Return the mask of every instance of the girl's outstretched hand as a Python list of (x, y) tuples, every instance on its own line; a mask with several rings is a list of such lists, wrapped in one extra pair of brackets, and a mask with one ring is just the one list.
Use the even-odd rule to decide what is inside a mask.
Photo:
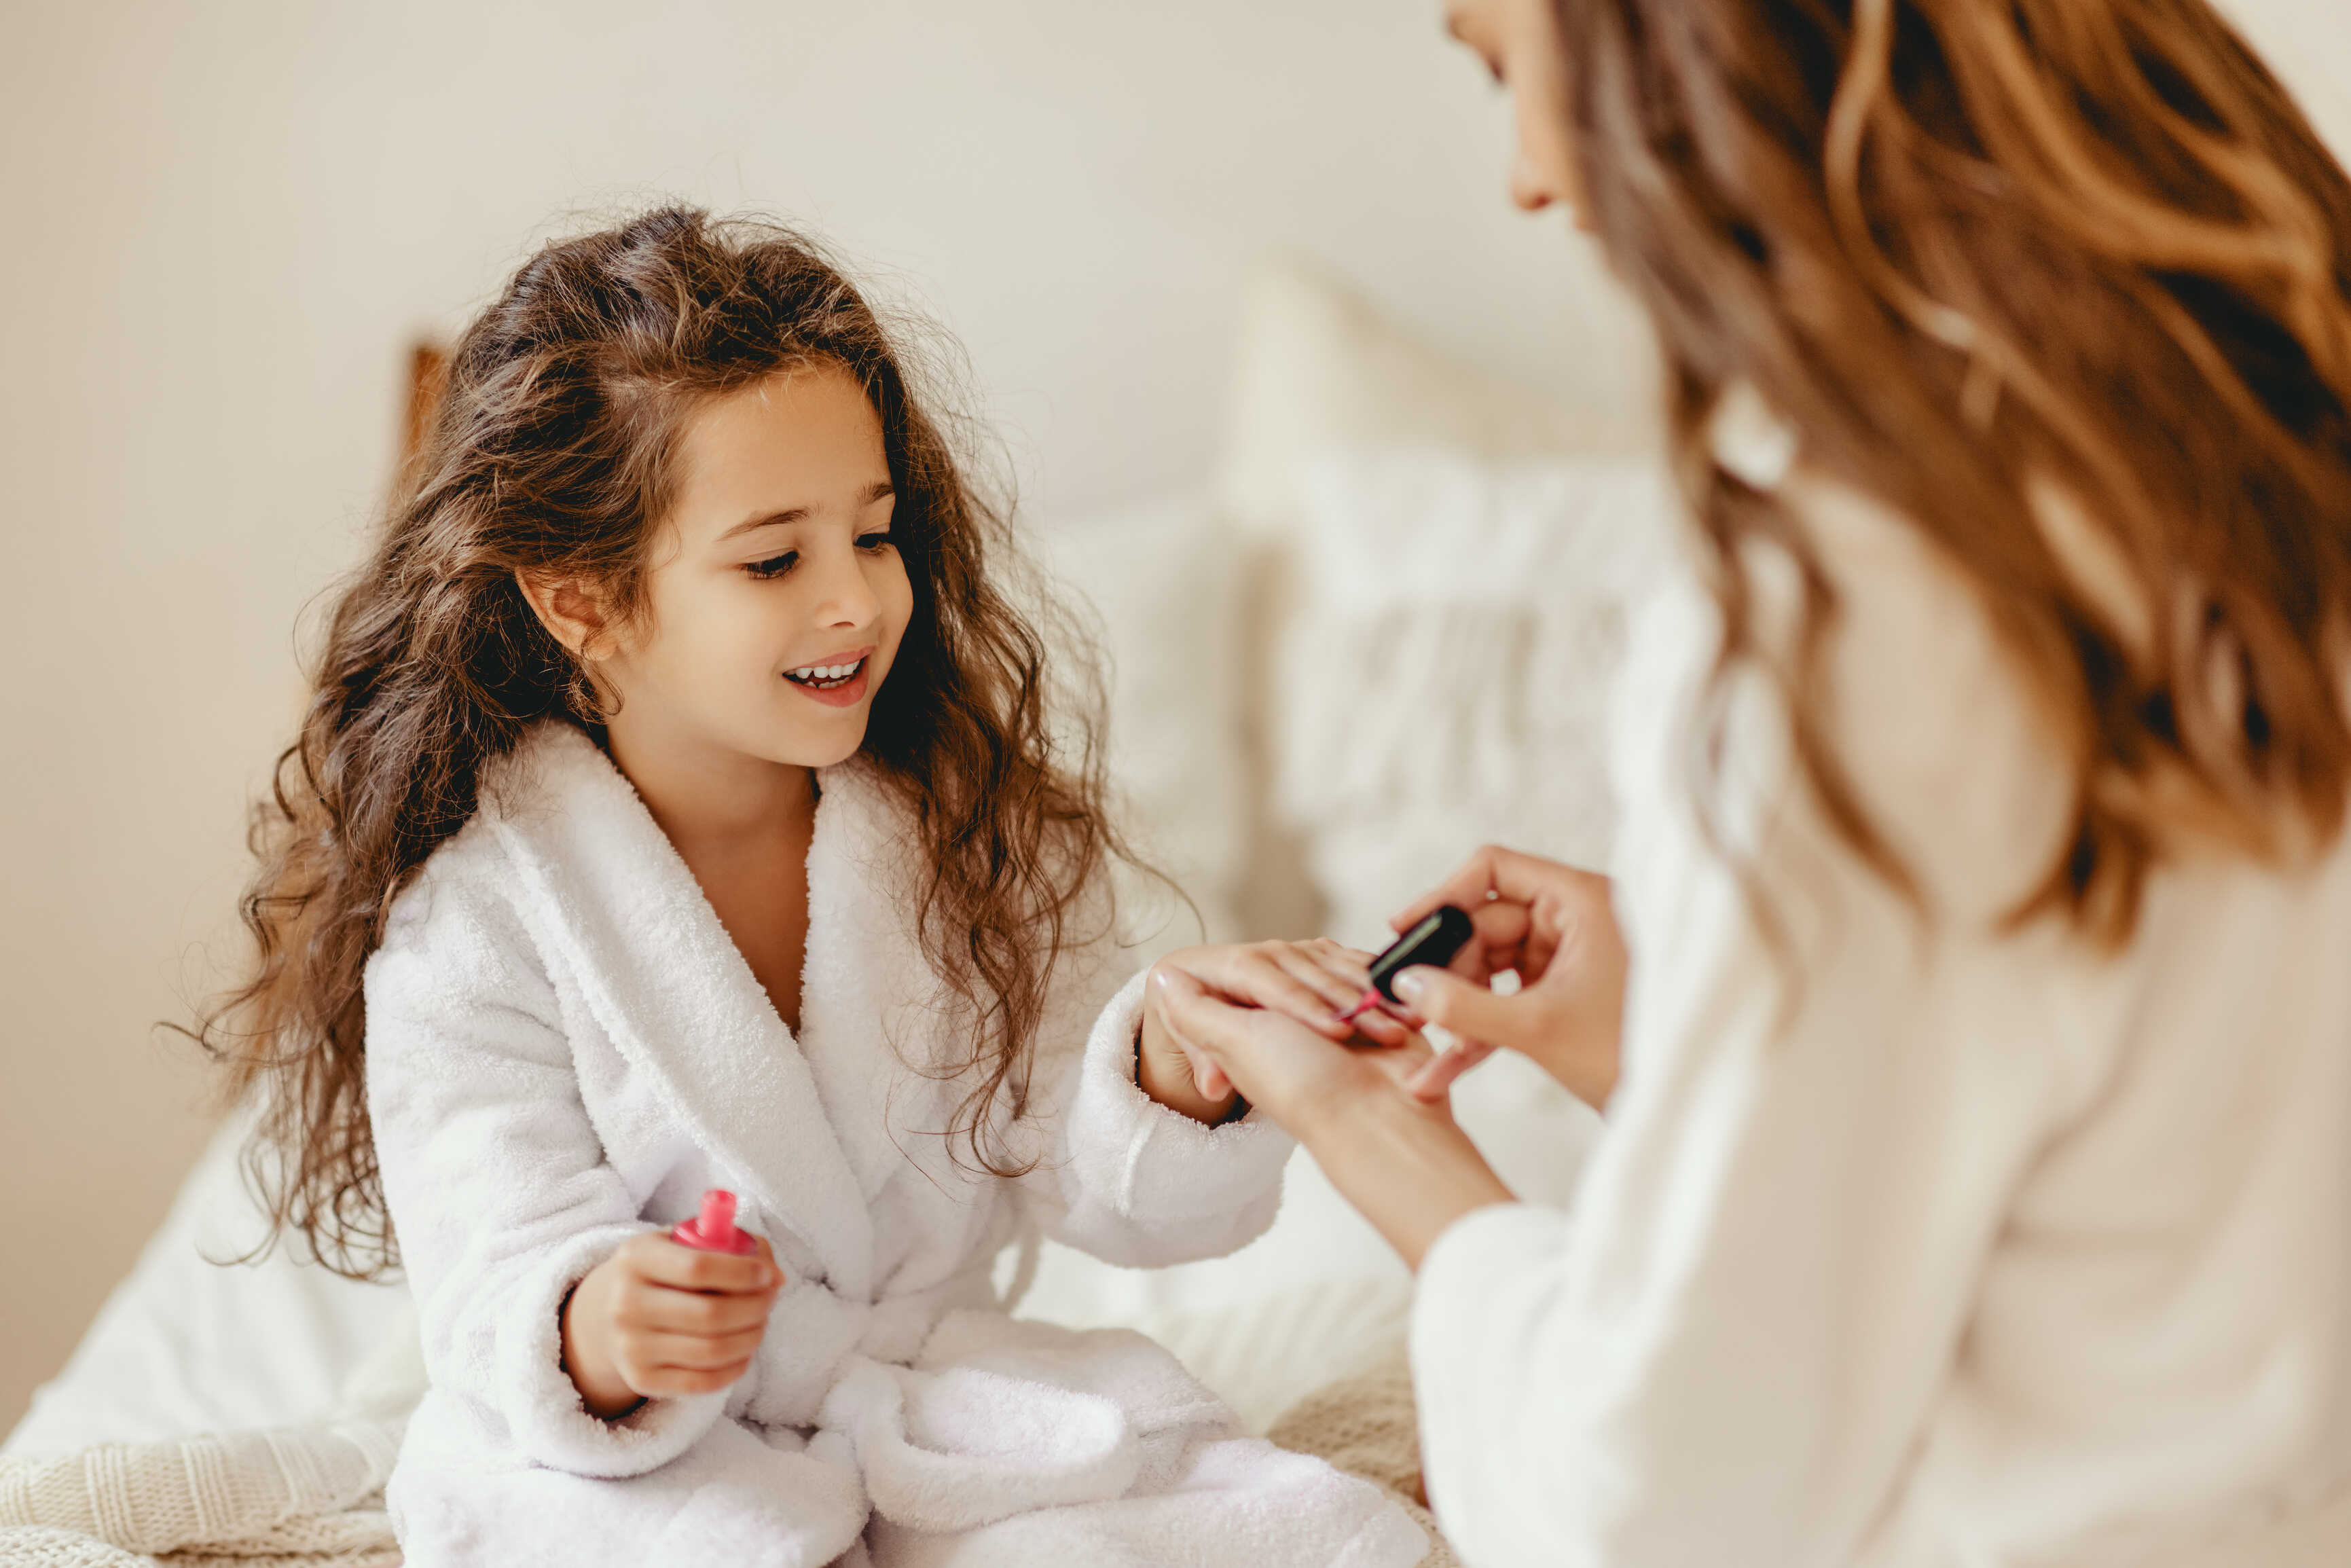
[(1444, 1099), (1418, 1100), (1403, 1092), (1398, 1081), (1416, 1074), (1429, 1059), (1426, 1041), (1416, 1040), (1398, 1051), (1350, 1049), (1290, 1015), (1238, 1003), (1211, 992), (1180, 968), (1154, 971), (1149, 986), (1170, 1027), (1186, 1047), (1217, 1066), (1264, 1114), (1299, 1138), (1344, 1197), (1371, 1220), (1415, 1269), (1437, 1237), (1465, 1212), (1512, 1197), (1456, 1123)]
[(1205, 946), (1181, 949), (1160, 959), (1145, 987), (1138, 1084), (1152, 1099), (1198, 1120), (1214, 1124), (1232, 1110), (1238, 1093), (1226, 1071), (1206, 1053), (1186, 1043), (1168, 1023), (1162, 976), (1180, 972), (1206, 992), (1233, 1003), (1282, 1015), (1337, 1043), (1360, 1039), (1391, 1049), (1417, 1041), (1416, 1031), (1374, 1010), (1344, 1024), (1338, 1016), (1353, 1006), (1367, 986), (1370, 955), (1320, 938), (1303, 942), (1270, 941), (1241, 945)]
[[(1447, 881), (1397, 915), (1390, 924), (1403, 932), (1442, 904), (1455, 904), (1469, 914), (1477, 933), (1446, 971), (1424, 967), (1405, 970), (1393, 981), (1397, 994), (1415, 1018), (1459, 1036), (1462, 1044), (1433, 1060), (1410, 1086), (1416, 1097), (1432, 1100), (1445, 1095), (1452, 1082), (1499, 1048), (1526, 1055), (1593, 1108), (1604, 1108), (1616, 1082), (1629, 961), (1614, 911), (1608, 877), (1492, 845), (1480, 850)], [(1497, 994), (1487, 982), (1507, 969), (1522, 982), (1515, 995)]]
[(628, 1414), (646, 1398), (705, 1393), (726, 1387), (746, 1371), (765, 1333), (769, 1310), (784, 1279), (767, 1240), (758, 1238), (757, 1254), (732, 1254), (692, 1249), (656, 1232), (632, 1237), (585, 1276), (567, 1298), (560, 1315), (563, 1364), (590, 1413), (608, 1420)]

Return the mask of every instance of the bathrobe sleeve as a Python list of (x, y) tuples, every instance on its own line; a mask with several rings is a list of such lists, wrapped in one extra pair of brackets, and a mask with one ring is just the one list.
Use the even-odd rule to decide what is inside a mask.
[(1613, 1568), (1732, 1561), (1754, 1567), (1849, 1563), (1904, 1470), (1954, 1354), (2011, 1193), (2068, 1094), (2068, 1061), (2019, 954), (2051, 933), (1999, 934), (1999, 915), (2056, 861), (2071, 814), (2064, 769), (1971, 601), (1903, 531), (1855, 498), (1814, 501), (1845, 612), (1833, 643), (1831, 730), (1864, 802), (1941, 912), (1923, 927), (1792, 782), (1782, 712), (1760, 684), (1737, 692), (1725, 753), (1730, 841), (1751, 847), (1802, 976), (1782, 1031), (1782, 957), (1690, 811), (1681, 721), (1714, 647), (1717, 622), (1693, 582), (1677, 586), (1646, 619), (1617, 730), (1624, 819), (1614, 887), (1634, 963), (1622, 1082), (1573, 1215), (1524, 1204), (1476, 1210), (1446, 1230), (1423, 1260), (1411, 1333), (1427, 1487), (1438, 1521), (1468, 1563)]
[(683, 1452), (713, 1424), (726, 1392), (651, 1401), (611, 1423), (589, 1415), (561, 1363), (559, 1310), (571, 1286), (628, 1238), (649, 1228), (605, 1152), (587, 1113), (551, 983), (511, 905), (472, 878), (436, 876), (427, 873), (394, 904), (383, 941), (364, 967), (368, 1098), (383, 1189), (418, 1313), (423, 1355), (433, 1385), (495, 1413), (528, 1459), (558, 1469), (608, 1478), (644, 1473)]
[[(1151, 1267), (1224, 1255), (1253, 1239), (1270, 1226), (1280, 1204), (1281, 1171), (1295, 1142), (1257, 1112), (1214, 1128), (1152, 1101), (1136, 1083), (1135, 1045), (1147, 973), (1108, 935), (1064, 954), (1039, 1036), (1033, 1080), (1045, 1091), (1034, 1118), (1050, 1152), (1020, 1180), (1028, 1207), (1045, 1235), (1114, 1264)], [(1076, 931), (1108, 930), (1108, 879), (1103, 878), (1071, 925)]]

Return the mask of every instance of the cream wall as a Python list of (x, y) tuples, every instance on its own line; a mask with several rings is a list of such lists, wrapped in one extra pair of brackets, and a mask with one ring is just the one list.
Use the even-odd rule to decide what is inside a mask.
[[(717, 206), (760, 205), (809, 220), (961, 334), (1035, 506), (1065, 512), (1200, 482), (1211, 461), (1241, 268), (1269, 247), (1319, 257), (1441, 348), (1586, 409), (1596, 427), (1622, 428), (1635, 330), (1599, 283), (1587, 252), (1501, 206), (1502, 103), (1437, 33), (1437, 0), (1190, 0), (1181, 6), (1071, 0), (702, 0), (694, 4), (247, 4), (47, 5), (15, 16), (0, 71), (0, 468), (11, 485), (0, 693), (0, 1429), (57, 1364), (160, 1213), (207, 1124), (193, 1048), (153, 1024), (181, 1019), (235, 956), (243, 808), (289, 732), (298, 697), (296, 617), (353, 555), (389, 457), (405, 342), (455, 324), (562, 214), (675, 193)], [(2250, 20), (2335, 130), (2351, 126), (2341, 74), (2351, 23), (2339, 0), (2262, 0)]]
[(1455, 352), (1587, 401), (1598, 419), (1628, 326), (1594, 329), (1583, 257), (1499, 202), (1501, 102), (1439, 37), (1434, 0), (1189, 0), (1181, 6), (1050, 0), (497, 4), (246, 4), (24, 7), (0, 59), (0, 297), (9, 372), (0, 389), (10, 612), (0, 619), (0, 827), (12, 897), (0, 906), (0, 984), (12, 1002), (0, 1051), (0, 1428), (12, 1424), (152, 1225), (205, 1127), (193, 1048), (152, 1022), (182, 1018), (238, 947), (233, 910), (245, 872), (240, 812), (293, 722), (296, 615), (352, 555), (388, 462), (407, 340), (455, 323), (564, 212), (678, 193), (722, 208), (756, 204), (812, 221), (962, 335), (1035, 505), (1067, 511), (1202, 481), (1212, 455), (1243, 265), (1267, 246), (1321, 256)]

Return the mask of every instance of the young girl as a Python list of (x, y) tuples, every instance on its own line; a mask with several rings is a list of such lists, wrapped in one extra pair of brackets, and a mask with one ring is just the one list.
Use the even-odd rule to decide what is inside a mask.
[[(1253, 1438), (1165, 1352), (1137, 1335), (1013, 1322), (990, 1281), (1004, 1247), (1040, 1231), (1122, 1264), (1158, 1264), (1228, 1251), (1270, 1221), (1290, 1144), (1174, 1044), (1118, 960), (1104, 868), (1120, 852), (1089, 745), (1065, 768), (1049, 741), (1040, 638), (998, 591), (986, 549), (997, 530), (873, 313), (811, 246), (789, 232), (671, 210), (542, 251), (462, 338), (433, 429), (381, 543), (339, 603), (266, 872), (246, 906), (267, 962), (240, 1000), (280, 1050), (243, 1059), (242, 1078), (267, 1089), (286, 1173), (277, 1212), (352, 1272), (400, 1263), (415, 1295), (430, 1381), (387, 1492), (409, 1564), (1236, 1562), (1402, 1567), (1423, 1555), (1423, 1535), (1371, 1486)], [(1361, 956), (1325, 945), (1189, 949), (1165, 961), (1233, 996), (1321, 1026), (1362, 987)], [(754, 1255), (691, 1249), (666, 1236), (712, 1186), (735, 1191)]]

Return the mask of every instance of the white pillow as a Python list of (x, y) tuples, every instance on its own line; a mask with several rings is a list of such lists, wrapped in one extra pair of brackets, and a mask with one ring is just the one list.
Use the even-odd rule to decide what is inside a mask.
[(1331, 451), (1394, 445), (1438, 446), (1486, 457), (1631, 451), (1649, 444), (1654, 434), (1632, 399), (1624, 418), (1605, 428), (1539, 392), (1455, 361), (1397, 328), (1364, 298), (1327, 274), (1293, 257), (1260, 260), (1246, 280), (1237, 361), (1220, 461), (1219, 499), (1238, 528), (1248, 536), (1287, 535), (1301, 510), (1305, 465)]
[(0, 1448), (10, 1458), (63, 1454), (102, 1441), (147, 1441), (220, 1430), (293, 1425), (322, 1419), (338, 1408), (356, 1371), (414, 1339), (413, 1315), (407, 1291), (400, 1285), (357, 1283), (300, 1261), (307, 1254), (297, 1237), (253, 1264), (217, 1264), (246, 1251), (264, 1231), (265, 1222), (241, 1181), (238, 1155), (252, 1121), (241, 1112), (220, 1127), (183, 1183), (167, 1217), (89, 1326), (65, 1368), (34, 1394), (30, 1410)]
[[(1163, 497), (1116, 509), (1044, 521), (1029, 536), (1035, 556), (1065, 601), (1088, 612), (1111, 664), (1109, 762), (1124, 823), (1146, 857), (1177, 882), (1197, 904), (1210, 941), (1235, 936), (1232, 898), (1243, 864), (1246, 806), (1234, 709), (1237, 675), (1233, 538), (1205, 495)], [(1128, 884), (1145, 920), (1143, 946), (1153, 954), (1201, 939), (1191, 915), (1145, 884)]]
[(1220, 507), (1247, 547), (1241, 644), (1246, 655), (1238, 694), (1248, 806), (1246, 873), (1234, 895), (1243, 925), (1252, 935), (1293, 935), (1331, 925), (1330, 889), (1319, 885), (1294, 831), (1271, 810), (1281, 689), (1293, 683), (1277, 647), (1309, 587), (1303, 580), (1310, 476), (1318, 463), (1352, 452), (1440, 449), (1484, 459), (1653, 451), (1659, 445), (1652, 399), (1638, 392), (1654, 372), (1641, 364), (1587, 367), (1589, 374), (1629, 389), (1615, 417), (1601, 423), (1541, 393), (1461, 363), (1426, 346), (1321, 269), (1288, 257), (1261, 260), (1248, 279), (1217, 485)]
[[(1333, 451), (1305, 465), (1294, 605), (1280, 635), (1272, 704), (1276, 812), (1296, 839), (1328, 909), (1331, 934), (1371, 950), (1391, 938), (1386, 918), (1488, 841), (1593, 867), (1607, 863), (1615, 817), (1604, 745), (1628, 610), (1669, 550), (1677, 511), (1662, 468), (1644, 458), (1481, 460), (1455, 450)], [(1525, 1199), (1564, 1205), (1572, 1197), (1598, 1117), (1529, 1061), (1504, 1054), (1459, 1081), (1454, 1113), (1506, 1182)]]
[(1654, 571), (1676, 524), (1665, 474), (1646, 459), (1544, 459), (1489, 462), (1444, 449), (1331, 453), (1306, 466), (1296, 602), (1281, 633), (1272, 709), (1277, 810), (1305, 843), (1309, 865), (1329, 905), (1332, 934), (1369, 947), (1387, 939), (1386, 915), (1491, 841), (1581, 864), (1604, 864), (1614, 823), (1604, 756), (1606, 707), (1623, 648), (1625, 604)]

